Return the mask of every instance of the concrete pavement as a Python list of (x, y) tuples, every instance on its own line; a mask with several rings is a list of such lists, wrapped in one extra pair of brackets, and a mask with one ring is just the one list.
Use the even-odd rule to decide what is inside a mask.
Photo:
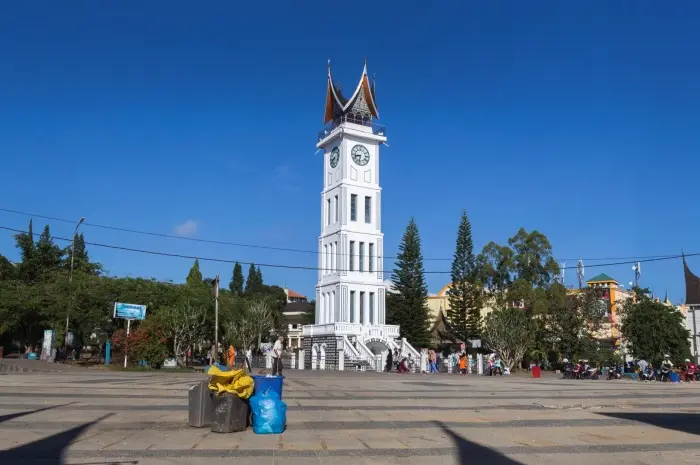
[(0, 375), (0, 463), (57, 464), (137, 463), (141, 465), (225, 463), (348, 464), (354, 463), (413, 464), (487, 463), (491, 465), (530, 464), (650, 464), (662, 461), (700, 464), (700, 384), (673, 385), (630, 381), (568, 381), (552, 377), (536, 380), (518, 376), (498, 378), (449, 375), (410, 375), (288, 370), (283, 395), (288, 407), (288, 429), (283, 435), (255, 435), (251, 430), (235, 434), (219, 434), (187, 427), (187, 387), (204, 376), (195, 374), (156, 374), (73, 369), (41, 372), (6, 372)]

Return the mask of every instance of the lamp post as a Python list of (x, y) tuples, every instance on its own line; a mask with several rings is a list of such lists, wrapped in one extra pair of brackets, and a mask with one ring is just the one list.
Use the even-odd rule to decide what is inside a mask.
[(75, 245), (75, 239), (79, 226), (85, 221), (85, 217), (81, 217), (75, 227), (72, 243), (71, 252), (70, 271), (69, 275), (70, 297), (67, 312), (65, 332), (64, 342), (67, 358), (68, 340), (70, 310), (72, 303), (72, 278), (74, 265)]

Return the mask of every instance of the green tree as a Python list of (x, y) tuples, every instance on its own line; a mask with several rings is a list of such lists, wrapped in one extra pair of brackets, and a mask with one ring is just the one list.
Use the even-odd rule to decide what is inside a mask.
[(514, 268), (518, 279), (523, 279), (534, 287), (545, 287), (549, 285), (553, 282), (555, 277), (559, 272), (559, 267), (556, 261), (553, 257), (551, 244), (545, 235), (535, 230), (529, 233), (522, 228), (516, 234), (507, 241), (514, 252)]
[(18, 273), (17, 267), (5, 257), (2, 255), (0, 255), (0, 280), (11, 280), (16, 278)]
[(532, 341), (535, 334), (535, 324), (522, 310), (510, 308), (503, 310), (497, 310), (490, 313), (486, 319), (483, 334), (483, 339), (487, 347), (497, 353), (505, 365), (510, 369), (521, 361)]
[(427, 304), (427, 287), (425, 280), (420, 238), (419, 231), (414, 219), (411, 218), (403, 236), (392, 277), (392, 281), (395, 293), (390, 293), (387, 300), (387, 319), (390, 324), (400, 324), (401, 337), (405, 337), (411, 344), (418, 348), (426, 347), (430, 344), (429, 329), (429, 316)]
[(618, 315), (621, 320), (621, 331), (628, 344), (628, 348), (635, 358), (647, 360), (658, 366), (664, 359), (664, 355), (668, 354), (674, 362), (679, 362), (690, 356), (689, 333), (685, 326), (681, 312), (675, 308), (666, 306), (662, 303), (651, 299), (648, 290), (636, 288), (634, 298), (628, 300), (622, 305)]
[(203, 276), (200, 270), (198, 259), (195, 259), (194, 263), (190, 270), (186, 279), (186, 283), (189, 285), (194, 286), (194, 285), (199, 286), (203, 284)]
[(597, 345), (596, 334), (609, 319), (606, 306), (601, 299), (601, 289), (587, 288), (578, 293), (567, 296), (560, 302), (554, 304), (552, 309), (539, 320), (544, 331), (543, 339), (551, 349), (561, 356), (573, 359), (579, 358), (595, 351)]
[(232, 278), (229, 284), (229, 288), (233, 294), (238, 296), (243, 294), (244, 278), (242, 272), (242, 268), (240, 263), (236, 262), (233, 269), (233, 273)]
[(262, 276), (258, 269), (255, 266), (255, 264), (251, 263), (246, 280), (244, 293), (250, 296), (258, 294), (262, 292), (263, 290)]
[(21, 261), (18, 268), (18, 274), (21, 279), (26, 282), (32, 282), (37, 280), (40, 274), (40, 270), (37, 258), (37, 253), (34, 240), (33, 225), (33, 221), (30, 219), (28, 230), (28, 232), (15, 235), (16, 246), (20, 251), (21, 257)]
[(512, 249), (507, 246), (502, 246), (493, 242), (489, 242), (484, 248), (477, 258), (477, 267), (479, 275), (479, 281), (486, 287), (493, 308), (499, 310), (507, 309), (510, 306), (508, 297), (508, 293), (512, 284), (512, 276), (514, 265), (514, 255)]
[(44, 273), (58, 270), (60, 266), (63, 253), (59, 247), (54, 243), (50, 233), (50, 229), (48, 225), (46, 225), (36, 245), (36, 260), (41, 273)]
[(482, 288), (477, 278), (476, 259), (473, 252), (473, 242), (470, 222), (466, 213), (463, 209), (460, 221), (451, 273), (451, 286), (448, 292), (450, 307), (447, 314), (454, 335), (463, 341), (479, 337), (481, 329), (481, 298)]
[(302, 315), (301, 323), (304, 325), (310, 325), (315, 323), (315, 318), (316, 304), (315, 300), (310, 300), (307, 311)]
[[(85, 273), (91, 275), (100, 275), (103, 270), (103, 266), (99, 263), (93, 263), (91, 262), (86, 248), (83, 233), (79, 234), (76, 234), (74, 238), (75, 250), (75, 255), (73, 259), (73, 270)], [(64, 251), (65, 256), (62, 267), (67, 270), (70, 270), (71, 263), (71, 259), (73, 256), (73, 244), (70, 244)]]

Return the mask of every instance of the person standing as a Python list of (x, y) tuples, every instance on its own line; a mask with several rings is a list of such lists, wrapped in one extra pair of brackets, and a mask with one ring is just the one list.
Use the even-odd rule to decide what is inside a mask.
[(214, 365), (215, 361), (216, 363), (217, 352), (215, 344), (212, 344), (208, 355), (209, 361), (209, 366)]
[(386, 359), (385, 372), (391, 372), (393, 367), (393, 354), (391, 350), (389, 350)]
[(284, 337), (280, 335), (273, 347), (273, 376), (282, 376), (282, 359), (283, 345)]

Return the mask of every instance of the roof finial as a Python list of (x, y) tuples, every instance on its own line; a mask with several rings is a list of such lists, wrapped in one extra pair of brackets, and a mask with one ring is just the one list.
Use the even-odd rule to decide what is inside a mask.
[(367, 59), (365, 56), (364, 61), (364, 66), (363, 73), (366, 74), (367, 74)]

